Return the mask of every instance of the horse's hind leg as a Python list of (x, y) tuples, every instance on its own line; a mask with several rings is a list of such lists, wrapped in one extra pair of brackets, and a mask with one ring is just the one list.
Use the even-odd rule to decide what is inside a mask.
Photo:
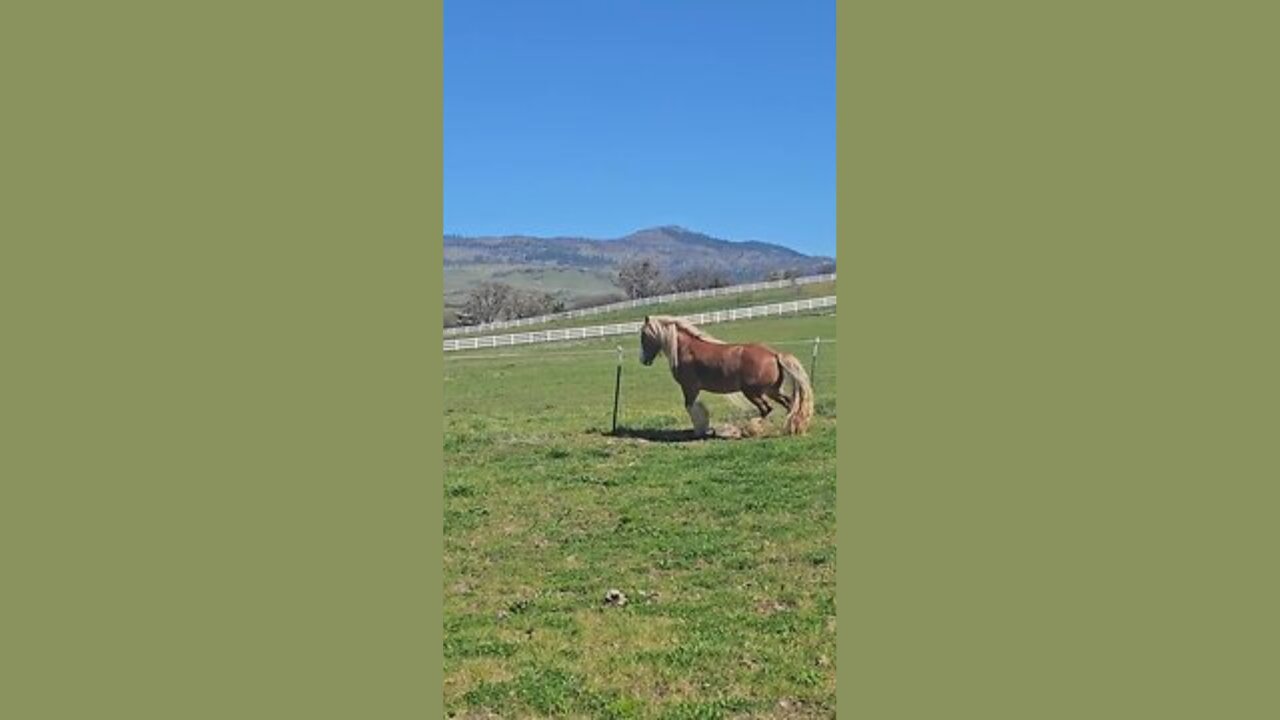
[(768, 391), (768, 396), (780, 403), (788, 413), (791, 411), (791, 400), (781, 393), (779, 389), (775, 388)]
[(761, 394), (743, 391), (743, 395), (759, 410), (761, 419), (767, 418), (772, 408)]

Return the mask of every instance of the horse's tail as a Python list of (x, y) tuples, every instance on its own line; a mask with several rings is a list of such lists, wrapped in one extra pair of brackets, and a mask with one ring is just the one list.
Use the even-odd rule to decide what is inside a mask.
[(804, 434), (808, 429), (813, 413), (813, 393), (808, 375), (800, 361), (791, 354), (778, 352), (777, 359), (783, 378), (791, 383), (793, 388), (790, 411), (785, 422), (786, 431), (790, 434)]

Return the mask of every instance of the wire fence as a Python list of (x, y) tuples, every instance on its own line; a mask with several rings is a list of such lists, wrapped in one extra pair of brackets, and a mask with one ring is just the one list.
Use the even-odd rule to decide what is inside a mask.
[(580, 318), (615, 311), (685, 300), (727, 296), (757, 291), (793, 287), (835, 281), (836, 275), (832, 273), (780, 280), (759, 282), (718, 288), (682, 292), (636, 299), (532, 317), (448, 328), (444, 330), (445, 337), (450, 337), (540, 324), (559, 320)]
[[(453, 338), (444, 340), (444, 352), (490, 348), (509, 347), (528, 344), (592, 339), (639, 332), (643, 321), (630, 321), (624, 323), (557, 329), (481, 337)], [(699, 325), (797, 313), (833, 307), (837, 304), (835, 295), (786, 302), (685, 315), (689, 321)]]

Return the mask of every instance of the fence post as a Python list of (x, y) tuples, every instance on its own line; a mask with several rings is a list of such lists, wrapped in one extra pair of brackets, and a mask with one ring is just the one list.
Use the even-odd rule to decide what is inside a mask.
[(816, 361), (818, 354), (820, 342), (820, 337), (815, 337), (814, 343), (812, 351), (810, 373), (809, 372), (811, 386), (816, 382)]
[(620, 390), (620, 381), (622, 369), (623, 349), (620, 344), (617, 347), (617, 363), (615, 379), (615, 394), (613, 408), (612, 428), (611, 432), (616, 435)]

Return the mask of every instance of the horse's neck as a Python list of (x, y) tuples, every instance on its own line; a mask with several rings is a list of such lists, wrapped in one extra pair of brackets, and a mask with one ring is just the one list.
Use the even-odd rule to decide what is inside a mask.
[(677, 329), (679, 336), (678, 350), (682, 353), (687, 350), (692, 353), (695, 350), (705, 350), (707, 347), (715, 344), (698, 337), (684, 329)]

